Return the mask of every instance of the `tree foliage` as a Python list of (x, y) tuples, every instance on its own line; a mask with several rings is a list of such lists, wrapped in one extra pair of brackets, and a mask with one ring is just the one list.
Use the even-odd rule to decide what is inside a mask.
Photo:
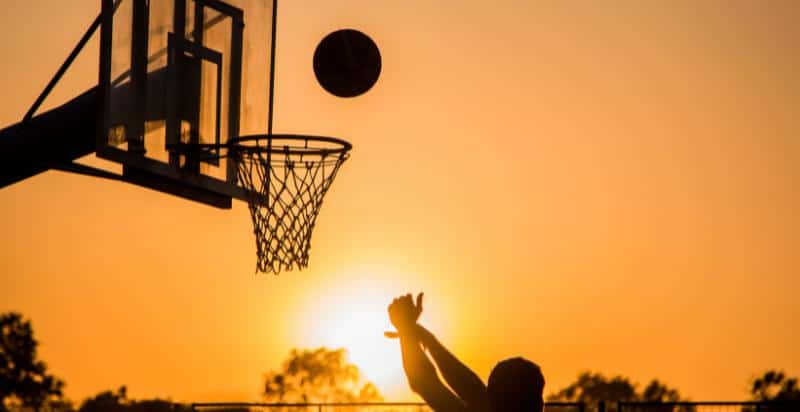
[(642, 391), (639, 395), (639, 400), (646, 402), (678, 402), (682, 400), (677, 389), (671, 388), (654, 378)]
[(375, 385), (370, 382), (362, 382), (362, 378), (358, 367), (348, 362), (346, 350), (342, 349), (330, 349), (322, 347), (311, 350), (307, 349), (303, 350), (293, 349), (279, 372), (272, 371), (265, 375), (266, 381), (263, 395), (268, 402), (301, 402), (305, 403), (322, 402), (378, 402), (384, 400)]
[(38, 343), (33, 336), (33, 330), (29, 320), (24, 320), (20, 314), (12, 312), (0, 315), (0, 411), (5, 410), (8, 403), (15, 400), (24, 406), (39, 410), (45, 403), (62, 398), (63, 381), (48, 373), (46, 365), (43, 361), (37, 359), (37, 347)]
[(790, 378), (782, 371), (774, 370), (770, 370), (752, 381), (750, 391), (754, 401), (800, 401), (800, 387), (798, 387), (798, 377)]
[(167, 400), (156, 399), (140, 400), (129, 400), (127, 396), (127, 388), (123, 385), (115, 392), (110, 390), (102, 392), (95, 396), (87, 399), (80, 406), (78, 412), (189, 412), (190, 408), (187, 406), (173, 403)]
[(638, 385), (628, 378), (619, 375), (608, 378), (600, 373), (585, 372), (580, 374), (575, 382), (557, 392), (548, 396), (548, 400), (554, 402), (586, 402), (591, 410), (595, 410), (598, 402), (603, 401), (609, 404), (620, 402), (635, 402), (639, 401), (652, 402), (676, 402), (681, 400), (679, 392), (654, 378), (641, 392), (636, 391)]
[(125, 386), (121, 386), (116, 392), (110, 391), (102, 392), (95, 396), (85, 399), (79, 408), (79, 412), (120, 412), (124, 409), (127, 402), (127, 390)]

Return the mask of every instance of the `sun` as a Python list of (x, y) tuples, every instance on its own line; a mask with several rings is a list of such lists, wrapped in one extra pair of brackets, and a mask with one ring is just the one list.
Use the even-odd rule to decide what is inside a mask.
[(390, 340), (383, 336), (383, 331), (392, 330), (391, 325), (385, 320), (386, 316), (366, 305), (352, 304), (338, 307), (320, 331), (326, 346), (347, 348), (350, 361), (359, 367), (365, 377), (380, 386), (394, 382), (398, 377), (402, 377), (402, 370), (400, 354), (398, 343)]
[(323, 298), (313, 301), (313, 315), (307, 317), (306, 329), (302, 332), (304, 344), (310, 347), (325, 346), (331, 348), (346, 348), (350, 362), (358, 366), (364, 379), (373, 382), (387, 399), (395, 399), (399, 396), (405, 396), (407, 386), (402, 366), (402, 361), (398, 341), (384, 337), (382, 332), (393, 330), (385, 309), (393, 296), (390, 291), (377, 290), (374, 285), (360, 284), (356, 287), (342, 287), (337, 291), (326, 291)]

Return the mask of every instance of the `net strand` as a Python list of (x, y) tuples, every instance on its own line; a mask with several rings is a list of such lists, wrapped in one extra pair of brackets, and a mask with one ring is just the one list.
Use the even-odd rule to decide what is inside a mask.
[(257, 259), (256, 272), (279, 274), (279, 272), (307, 268), (313, 230), (325, 196), (343, 163), (349, 156), (347, 152), (329, 153), (313, 156), (294, 153), (287, 149), (282, 152), (265, 153), (260, 151), (233, 151), (232, 156), (237, 163), (239, 184), (248, 191), (248, 203), (256, 239)]

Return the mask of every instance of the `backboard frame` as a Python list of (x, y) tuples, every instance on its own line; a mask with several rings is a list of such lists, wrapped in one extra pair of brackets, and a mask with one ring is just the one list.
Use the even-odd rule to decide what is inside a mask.
[[(193, 160), (187, 147), (199, 142), (193, 130), (189, 141), (181, 141), (181, 117), (176, 112), (187, 92), (182, 68), (189, 60), (186, 55), (197, 61), (205, 61), (217, 66), (216, 104), (214, 143), (220, 144), (220, 132), (222, 116), (227, 116), (225, 134), (228, 140), (239, 136), (240, 107), (241, 103), (243, 38), (245, 11), (221, 0), (159, 0), (174, 2), (174, 31), (169, 34), (167, 51), (169, 62), (165, 70), (155, 76), (148, 72), (148, 25), (150, 0), (126, 0), (133, 9), (131, 27), (131, 53), (128, 98), (131, 104), (127, 108), (135, 126), (132, 133), (125, 133), (126, 150), (109, 144), (110, 113), (113, 85), (112, 72), (112, 38), (114, 31), (114, 14), (123, 0), (101, 0), (100, 49), (99, 74), (100, 115), (97, 126), (95, 156), (123, 165), (123, 177), (133, 183), (216, 207), (231, 208), (231, 199), (248, 200), (248, 192), (237, 184), (236, 164), (229, 158), (219, 172), (222, 178), (200, 173), (199, 163), (206, 163), (219, 167), (219, 159), (207, 156)], [(148, 109), (146, 98), (148, 81), (165, 82), (166, 97), (163, 109), (165, 125), (165, 148), (169, 155), (168, 163), (145, 156), (144, 141), (144, 124)], [(227, 113), (221, 113), (222, 75), (222, 57), (217, 51), (203, 47), (202, 38), (204, 29), (203, 12), (206, 8), (230, 19), (229, 84), (227, 88)], [(274, 74), (277, 0), (269, 0), (272, 10), (266, 9), (272, 20), (269, 61), (269, 91), (269, 106), (262, 109), (268, 112), (268, 127), (271, 131), (273, 80)], [(176, 33), (186, 33), (186, 26), (193, 28), (190, 40)], [(187, 2), (196, 9), (193, 16), (187, 16)], [(188, 90), (196, 94), (198, 90)]]

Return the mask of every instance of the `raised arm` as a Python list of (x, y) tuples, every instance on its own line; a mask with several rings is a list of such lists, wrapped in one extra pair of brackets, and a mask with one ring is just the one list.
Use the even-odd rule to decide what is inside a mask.
[(414, 392), (418, 393), (435, 412), (467, 412), (464, 402), (455, 395), (440, 381), (434, 366), (424, 352), (418, 340), (414, 337), (401, 334), (400, 339), (404, 369), (411, 388)]
[(389, 312), (392, 322), (397, 329), (400, 340), (403, 365), (410, 386), (413, 391), (419, 394), (432, 409), (437, 412), (466, 412), (467, 409), (463, 401), (456, 396), (440, 381), (435, 368), (422, 349), (419, 332), (415, 325), (421, 309), (415, 306), (409, 294), (402, 297), (395, 299), (389, 307)]
[(481, 411), (490, 411), (489, 400), (486, 386), (480, 378), (468, 367), (457, 358), (445, 347), (438, 341), (434, 335), (421, 325), (416, 325), (420, 343), (429, 351), (446, 382), (456, 393), (460, 399), (464, 401), (470, 410)]

